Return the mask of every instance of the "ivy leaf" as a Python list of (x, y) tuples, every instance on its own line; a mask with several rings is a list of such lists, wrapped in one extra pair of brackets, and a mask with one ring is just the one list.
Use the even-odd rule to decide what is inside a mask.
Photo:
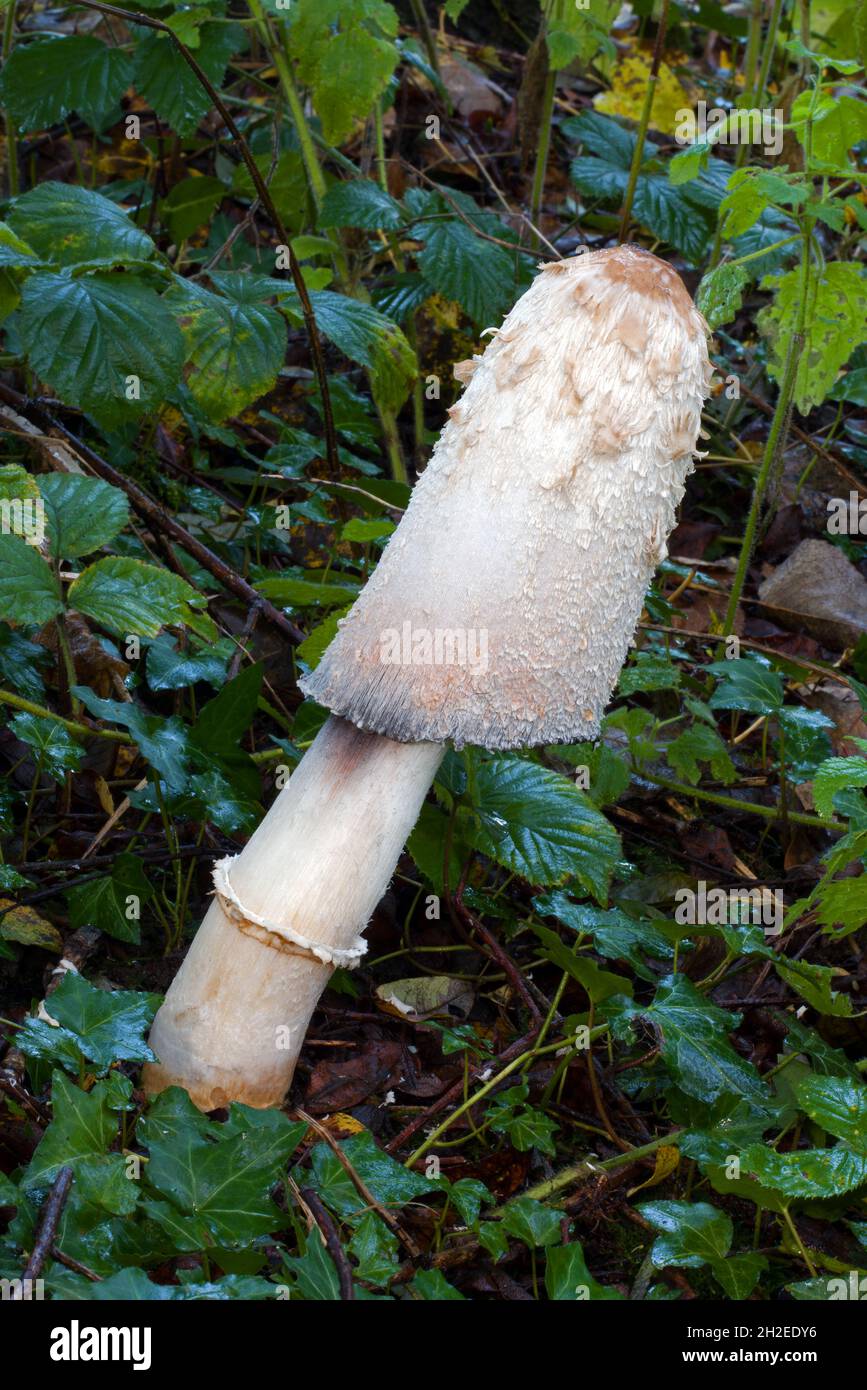
[(28, 712), (20, 712), (10, 722), (10, 726), (15, 735), (34, 750), (40, 769), (59, 783), (64, 783), (66, 771), (79, 769), (85, 751), (62, 725), (50, 719), (36, 716)]
[(724, 1259), (728, 1255), (733, 1235), (732, 1221), (727, 1214), (707, 1202), (660, 1201), (641, 1204), (638, 1209), (643, 1218), (662, 1233), (653, 1244), (650, 1258), (657, 1269), (669, 1266), (698, 1267)]
[(68, 266), (102, 260), (121, 262), (147, 260), (155, 256), (156, 248), (150, 236), (134, 224), (124, 210), (111, 200), (91, 190), (75, 185), (46, 180), (16, 199), (13, 204), (8, 220), (14, 232), (28, 243), (39, 256), (55, 265)]
[(550, 1301), (601, 1301), (605, 1300), (622, 1301), (624, 1296), (616, 1289), (600, 1284), (588, 1271), (581, 1242), (574, 1241), (569, 1244), (550, 1247), (547, 1253), (545, 1276), (545, 1287)]
[(406, 398), (417, 373), (415, 354), (401, 329), (377, 310), (349, 297), (325, 290), (310, 295), (319, 328), (350, 360), (359, 363), (370, 371), (372, 384), (378, 400), (386, 409), (397, 410)]
[[(71, 924), (76, 928), (91, 925), (117, 939), (136, 942), (140, 940), (139, 924), (140, 907), (152, 897), (154, 891), (147, 878), (141, 861), (131, 853), (121, 853), (116, 859), (109, 874), (86, 884), (74, 885), (68, 893)], [(138, 901), (129, 903), (130, 896)]]
[(398, 1270), (398, 1245), (397, 1238), (382, 1219), (374, 1212), (368, 1212), (362, 1219), (349, 1242), (348, 1248), (357, 1260), (356, 1277), (377, 1286), (387, 1285)]
[(419, 1269), (410, 1282), (409, 1287), (425, 1301), (466, 1301), (465, 1296), (457, 1289), (447, 1281), (441, 1271), (437, 1269)]
[(295, 1288), (305, 1301), (339, 1301), (341, 1297), (339, 1278), (334, 1262), (317, 1235), (313, 1233), (307, 1239), (304, 1251), (300, 1256), (285, 1256), (284, 1261), (286, 1269), (295, 1279)]
[(39, 668), (46, 664), (48, 654), (43, 646), (30, 641), (5, 623), (0, 623), (0, 684), (12, 684), (17, 693), (40, 703), (44, 696), (44, 683)]
[(766, 1257), (756, 1252), (745, 1252), (736, 1255), (728, 1254), (725, 1258), (712, 1262), (713, 1273), (715, 1278), (729, 1298), (740, 1300), (746, 1299), (754, 1289), (761, 1276), (768, 1268), (768, 1261)]
[(92, 553), (115, 538), (128, 521), (128, 504), (125, 494), (119, 489), (97, 479), (74, 474), (50, 473), (39, 478), (39, 487), (46, 510), (51, 549), (54, 559), (73, 559)]
[[(812, 272), (809, 287), (803, 349), (798, 352), (794, 400), (799, 411), (804, 415), (825, 400), (835, 381), (838, 372), (858, 344), (864, 341), (867, 316), (867, 279), (856, 262), (827, 262), (821, 273)], [(784, 375), (788, 341), (798, 326), (803, 299), (800, 269), (764, 278), (762, 288), (774, 290), (774, 301), (758, 315), (757, 324), (770, 346), (768, 372), (779, 385)]]
[(202, 708), (190, 738), (194, 745), (221, 758), (232, 757), (238, 750), (237, 745), (255, 717), (263, 679), (263, 668), (260, 662), (245, 668)]
[(521, 1241), (530, 1249), (556, 1245), (560, 1242), (562, 1213), (533, 1198), (522, 1196), (513, 1199), (506, 1205), (501, 1222), (503, 1231)]
[(578, 955), (567, 946), (555, 932), (534, 923), (532, 929), (541, 942), (545, 956), (570, 976), (579, 981), (594, 1004), (598, 1003), (609, 997), (620, 995), (633, 995), (632, 982), (625, 977), (601, 969), (598, 964), (584, 955)]
[(621, 671), (618, 686), (619, 693), (624, 696), (629, 696), (635, 693), (661, 690), (678, 689), (681, 682), (681, 671), (670, 661), (652, 653), (640, 652), (630, 664)]
[(630, 1000), (610, 999), (601, 1006), (601, 1012), (612, 1021), (616, 1033), (620, 1036), (631, 1031), (637, 1018), (644, 1018), (660, 1032), (662, 1060), (680, 1088), (688, 1095), (709, 1103), (728, 1093), (761, 1101), (766, 1099), (766, 1089), (756, 1069), (737, 1054), (726, 1035), (739, 1022), (739, 1016), (714, 1006), (684, 975), (671, 975), (662, 981), (651, 1005), (633, 1004)]
[[(439, 1180), (430, 1180), (404, 1167), (379, 1148), (370, 1132), (366, 1130), (342, 1142), (341, 1146), (349, 1162), (381, 1206), (398, 1208), (418, 1197), (438, 1188)], [(366, 1210), (366, 1205), (344, 1167), (328, 1145), (322, 1143), (315, 1146), (310, 1155), (309, 1185), (314, 1187), (328, 1207), (341, 1219), (357, 1225)]]
[(400, 204), (376, 183), (369, 179), (353, 179), (332, 184), (325, 194), (319, 213), (318, 222), (319, 228), (351, 227), (369, 230), (394, 230), (401, 226), (404, 216)]
[(109, 1104), (110, 1092), (106, 1082), (98, 1082), (89, 1094), (77, 1086), (61, 1070), (52, 1073), (52, 1121), (39, 1144), (21, 1182), (22, 1190), (28, 1193), (48, 1189), (60, 1168), (68, 1165), (75, 1170), (88, 1159), (106, 1154), (117, 1133), (117, 1119)]
[(121, 48), (111, 47), (91, 36), (74, 34), (67, 36), (42, 36), (25, 43), (18, 42), (5, 62), (0, 83), (0, 97), (20, 129), (30, 131), (43, 129), (62, 122), (75, 110), (95, 131), (101, 131), (118, 112), (120, 100), (131, 82), (132, 62)]
[(481, 1180), (470, 1178), (461, 1178), (451, 1184), (449, 1191), (449, 1198), (467, 1225), (472, 1225), (477, 1221), (483, 1206), (492, 1205), (494, 1201), (492, 1194)]
[(159, 1121), (148, 1128), (149, 1161), (147, 1172), (148, 1184), (178, 1210), (204, 1221), (215, 1243), (233, 1250), (279, 1227), (282, 1216), (269, 1193), (306, 1130), (302, 1122), (291, 1123), (279, 1110), (258, 1111), (233, 1103), (227, 1124), (210, 1126), (204, 1134), (188, 1124), (161, 1134)]
[(17, 536), (0, 534), (0, 618), (13, 623), (19, 623), (29, 626), (41, 626), (62, 611), (63, 606), (58, 583), (39, 551)]
[(188, 363), (187, 384), (196, 402), (209, 420), (218, 422), (240, 413), (250, 404), (272, 389), (283, 361), (286, 342), (286, 324), (277, 310), (246, 296), (243, 286), (244, 276), (224, 276), (220, 283), (235, 290), (236, 298), (215, 294), (201, 285), (177, 279), (166, 296), (166, 302), (176, 314), (185, 343)]
[[(63, 939), (56, 927), (27, 905), (17, 906), (10, 900), (0, 898), (0, 937), (4, 941), (13, 941), (53, 952), (62, 953), (63, 947)], [(4, 882), (2, 886), (7, 887), (30, 886), (27, 880), (15, 875), (22, 880), (20, 884)]]
[(23, 286), (19, 322), (21, 341), (33, 371), (52, 386), (66, 403), (79, 407), (107, 426), (119, 426), (162, 403), (184, 361), (181, 335), (164, 303), (150, 287), (128, 274), (103, 272), (74, 278), (67, 274), (33, 274)]
[[(142, 1062), (155, 1059), (144, 1038), (161, 1001), (158, 995), (132, 991), (97, 989), (72, 969), (64, 974), (58, 987), (50, 996), (47, 1007), (50, 1014), (74, 1043), (81, 1055), (105, 1071), (117, 1060)], [(26, 1052), (28, 1025), (38, 1023), (47, 1028), (49, 1037), (57, 1031), (42, 1021), (30, 1019), (15, 1041)]]
[(163, 626), (185, 624), (201, 632), (204, 622), (206, 633), (212, 630), (211, 621), (194, 610), (204, 606), (206, 600), (178, 575), (132, 558), (111, 556), (95, 562), (82, 572), (69, 588), (68, 599), (70, 606), (87, 615), (109, 631), (121, 637), (132, 634), (155, 638)]
[[(182, 137), (192, 137), (211, 106), (210, 98), (173, 42), (166, 34), (148, 33), (137, 39), (134, 58), (133, 80), (137, 90), (153, 107), (160, 119)], [(214, 86), (221, 88), (228, 60), (247, 46), (243, 31), (235, 24), (208, 22), (200, 26), (196, 60)]]
[(464, 832), (479, 851), (535, 885), (560, 885), (572, 876), (600, 900), (604, 898), (613, 869), (620, 856), (620, 842), (616, 831), (586, 796), (568, 779), (537, 764), (515, 757), (497, 757), (480, 764), (476, 770), (473, 806), (477, 822), (464, 824)]

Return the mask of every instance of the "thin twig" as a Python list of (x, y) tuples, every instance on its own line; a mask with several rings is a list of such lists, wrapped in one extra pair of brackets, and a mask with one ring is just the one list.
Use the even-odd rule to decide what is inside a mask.
[(337, 1270), (341, 1300), (350, 1301), (355, 1299), (352, 1269), (332, 1218), (317, 1193), (311, 1187), (301, 1189), (301, 1196), (308, 1207), (323, 1238), (327, 1249)]
[[(62, 1166), (57, 1174), (48, 1197), (44, 1205), (40, 1225), (31, 1254), (24, 1272), (23, 1281), (33, 1281), (38, 1278), (54, 1243), (61, 1216), (70, 1191), (73, 1179), (73, 1169), (68, 1166)], [(13, 1299), (23, 1297), (20, 1287), (13, 1295)]]

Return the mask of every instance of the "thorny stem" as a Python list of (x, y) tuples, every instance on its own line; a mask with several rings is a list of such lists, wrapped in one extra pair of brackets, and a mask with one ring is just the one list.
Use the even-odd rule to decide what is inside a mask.
[[(7, 176), (9, 197), (15, 198), (19, 191), (18, 153), (15, 121), (8, 107), (5, 113), (5, 123)], [(14, 39), (14, 29), (16, 13), (16, 0), (11, 0), (6, 13), (2, 45), (3, 68), (10, 57)]]
[(651, 117), (653, 104), (664, 47), (668, 18), (669, 0), (663, 0), (659, 19), (642, 113), (636, 133), (636, 140), (620, 224), (618, 240), (622, 245), (628, 238), (634, 197), (643, 157), (645, 140)]

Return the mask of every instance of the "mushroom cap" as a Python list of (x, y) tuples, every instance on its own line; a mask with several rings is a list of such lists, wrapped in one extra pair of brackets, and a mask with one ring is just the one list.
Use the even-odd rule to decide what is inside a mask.
[(359, 726), (399, 741), (472, 743), (494, 750), (593, 739), (634, 633), (651, 576), (662, 558), (696, 448), (702, 405), (711, 378), (706, 326), (675, 270), (643, 249), (623, 245), (547, 265), (514, 307), (482, 355), (454, 369), (465, 388), (381, 560), (317, 667), (299, 682), (305, 694)]

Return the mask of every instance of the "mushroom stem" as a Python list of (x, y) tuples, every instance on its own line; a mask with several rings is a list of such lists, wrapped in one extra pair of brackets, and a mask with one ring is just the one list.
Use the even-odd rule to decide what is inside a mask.
[(365, 948), (358, 938), (383, 894), (442, 757), (443, 746), (431, 743), (404, 744), (360, 729), (342, 718), (331, 716), (239, 857), (215, 866), (215, 898), (155, 1020), (149, 1042), (159, 1061), (144, 1068), (144, 1086), (151, 1094), (171, 1085), (183, 1086), (203, 1111), (238, 1101), (258, 1108), (279, 1104), (289, 1085), (311, 1016), (336, 964), (350, 964)]

